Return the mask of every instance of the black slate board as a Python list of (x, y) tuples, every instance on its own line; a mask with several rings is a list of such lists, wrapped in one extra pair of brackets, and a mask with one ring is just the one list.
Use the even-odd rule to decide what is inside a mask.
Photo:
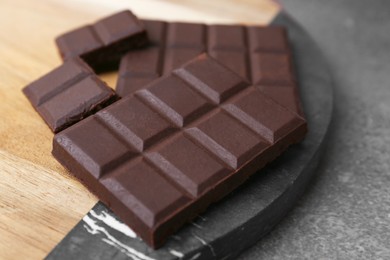
[(332, 80), (320, 51), (303, 29), (284, 13), (280, 13), (272, 23), (287, 27), (294, 50), (294, 55), (300, 86), (301, 97), (308, 122), (309, 132), (304, 142), (290, 148), (279, 158), (260, 172), (252, 177), (243, 185), (220, 202), (212, 206), (204, 213), (171, 237), (165, 245), (157, 251), (150, 248), (132, 233), (130, 229), (119, 221), (115, 215), (102, 204), (98, 203), (53, 250), (45, 259), (132, 259), (139, 260), (162, 259), (233, 259), (242, 251), (256, 242), (276, 225), (293, 206), (315, 174), (315, 170), (321, 156), (332, 114), (333, 103)]

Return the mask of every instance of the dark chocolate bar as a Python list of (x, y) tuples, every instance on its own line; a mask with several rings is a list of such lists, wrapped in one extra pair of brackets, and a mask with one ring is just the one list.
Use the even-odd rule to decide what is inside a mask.
[(116, 69), (122, 56), (130, 50), (144, 45), (148, 42), (143, 23), (133, 14), (129, 10), (123, 11), (102, 19), (91, 25), (84, 26), (59, 36), (56, 40), (56, 42), (62, 58), (66, 60), (73, 57), (79, 56), (91, 66), (96, 72), (100, 72), (106, 70)]
[(169, 74), (172, 70), (203, 52), (207, 53), (234, 71), (254, 85), (259, 87), (264, 93), (290, 109), (302, 115), (299, 99), (297, 93), (296, 82), (292, 67), (292, 59), (286, 31), (283, 27), (271, 26), (209, 25), (186, 23), (170, 23), (159, 21), (143, 20), (150, 41), (149, 46), (140, 50), (130, 52), (123, 58), (121, 62), (116, 90), (119, 96), (126, 96), (144, 87), (155, 79), (165, 74)]
[(288, 146), (303, 139), (306, 132), (306, 123), (303, 118), (266, 96), (258, 89), (227, 68), (204, 54), (168, 74), (152, 82), (148, 87), (128, 96), (56, 135), (53, 141), (53, 156), (90, 189), (147, 243), (155, 248), (161, 246), (168, 237), (185, 223), (206, 209), (208, 205), (220, 199), (242, 183), (251, 175), (281, 154)]
[(23, 91), (33, 106), (46, 122), (53, 132), (58, 132), (86, 117), (98, 110), (112, 103), (116, 98), (114, 91), (110, 88), (93, 73), (92, 69), (79, 58), (74, 58), (67, 61), (57, 68), (25, 87)]

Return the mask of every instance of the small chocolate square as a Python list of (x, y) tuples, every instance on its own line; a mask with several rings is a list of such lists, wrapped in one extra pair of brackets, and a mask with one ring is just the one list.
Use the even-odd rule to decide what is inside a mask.
[(130, 50), (136, 48), (143, 46), (148, 42), (147, 37), (143, 23), (130, 11), (126, 10), (102, 19), (91, 25), (84, 26), (66, 33), (56, 38), (56, 43), (63, 60), (67, 60), (74, 57), (80, 57), (92, 67), (97, 72), (115, 69), (117, 68), (121, 57)]
[(98, 110), (113, 102), (116, 98), (114, 91), (110, 88), (94, 74), (92, 70), (80, 58), (74, 58), (66, 62), (57, 68), (25, 87), (23, 91), (33, 106), (42, 117), (51, 129), (55, 133), (60, 131), (86, 117)]

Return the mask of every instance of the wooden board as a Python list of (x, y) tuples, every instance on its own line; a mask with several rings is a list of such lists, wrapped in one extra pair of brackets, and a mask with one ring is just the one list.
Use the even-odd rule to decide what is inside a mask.
[[(220, 23), (266, 24), (279, 12), (279, 6), (269, 0), (245, 0), (241, 1), (229, 0), (202, 1), (196, 0), (171, 0), (167, 1), (123, 0), (112, 1), (96, 0), (69, 1), (54, 0), (40, 1), (18, 0), (1, 0), (0, 5), (0, 155), (0, 240), (0, 259), (34, 259), (44, 257), (89, 210), (98, 201), (51, 156), (51, 144), (53, 135), (48, 128), (23, 95), (21, 89), (30, 82), (43, 75), (61, 63), (53, 39), (59, 34), (75, 27), (89, 23), (101, 17), (122, 9), (129, 8), (142, 18)], [(103, 76), (110, 86), (115, 86), (116, 77), (115, 73)]]

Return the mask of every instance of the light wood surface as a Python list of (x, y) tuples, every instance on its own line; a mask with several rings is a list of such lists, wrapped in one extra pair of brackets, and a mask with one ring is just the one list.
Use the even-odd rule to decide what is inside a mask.
[[(93, 21), (118, 10), (129, 8), (140, 17), (147, 18), (215, 23), (267, 24), (279, 10), (279, 6), (269, 0), (209, 0), (205, 1), (193, 0), (169, 0), (165, 1), (139, 0), (118, 0), (114, 1), (102, 0), (54, 0), (42, 1), (20, 0), (0, 0), (0, 179), (0, 259), (38, 259), (44, 257), (98, 200), (51, 157), (51, 144), (53, 135), (48, 128), (23, 95), (21, 89), (30, 82), (45, 74), (61, 63), (53, 40), (58, 34)], [(102, 77), (111, 86), (115, 86), (116, 78), (115, 72)]]

